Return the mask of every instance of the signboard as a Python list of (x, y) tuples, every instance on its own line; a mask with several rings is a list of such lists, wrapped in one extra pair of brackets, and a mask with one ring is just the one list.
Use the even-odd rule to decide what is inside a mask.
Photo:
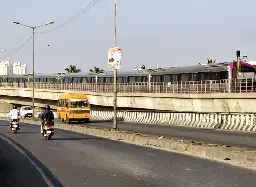
[(122, 50), (120, 47), (116, 47), (112, 48), (109, 48), (108, 53), (108, 68), (113, 69), (120, 69), (121, 64), (121, 60)]

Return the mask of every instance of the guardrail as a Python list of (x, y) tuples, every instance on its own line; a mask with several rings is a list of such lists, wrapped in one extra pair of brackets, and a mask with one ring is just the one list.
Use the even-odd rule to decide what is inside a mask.
[[(188, 93), (190, 94), (219, 92), (223, 93), (230, 92), (237, 92), (235, 93), (244, 92), (256, 92), (256, 79), (240, 79), (230, 80), (223, 80), (215, 81), (217, 80), (199, 81), (177, 82), (176, 83), (166, 82), (151, 82), (153, 83), (144, 82), (128, 84), (120, 83), (117, 84), (117, 89), (119, 93), (126, 93), (130, 92), (139, 93)], [(46, 83), (35, 83), (35, 88), (38, 89), (69, 90), (94, 92), (112, 93), (114, 90), (114, 84), (85, 83), (66, 84)], [(34, 84), (30, 83), (4, 83), (0, 83), (0, 87), (25, 88), (32, 88)]]

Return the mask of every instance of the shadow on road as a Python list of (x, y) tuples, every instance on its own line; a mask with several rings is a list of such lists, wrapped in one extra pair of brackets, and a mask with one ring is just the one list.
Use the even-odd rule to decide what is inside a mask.
[(85, 140), (88, 139), (86, 140), (93, 139), (102, 139), (104, 138), (91, 137), (89, 138), (53, 138), (50, 140), (55, 140), (53, 141), (58, 140)]
[(64, 185), (55, 177), (53, 173), (51, 173), (51, 171), (43, 164), (31, 153), (25, 148), (12, 139), (5, 135), (1, 133), (0, 134), (0, 135), (4, 137), (21, 149), (23, 151), (24, 151), (27, 156), (41, 169), (42, 173), (44, 173), (44, 174), (54, 187), (64, 187)]
[(40, 132), (30, 132), (18, 131), (17, 134), (40, 134)]
[[(68, 124), (71, 125), (85, 125), (95, 123), (100, 123), (113, 122), (113, 120), (91, 120), (88, 122), (82, 122), (72, 121)], [(55, 120), (57, 122), (61, 122), (59, 120)], [(68, 123), (64, 123), (62, 124), (66, 124)]]

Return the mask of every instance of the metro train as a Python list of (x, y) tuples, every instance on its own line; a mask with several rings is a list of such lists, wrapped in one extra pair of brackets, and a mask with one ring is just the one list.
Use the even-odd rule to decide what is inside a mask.
[[(118, 83), (130, 84), (134, 83), (145, 82), (153, 82), (160, 83), (164, 82), (173, 83), (181, 82), (198, 81), (204, 81), (213, 80), (218, 81), (222, 80), (231, 79), (232, 75), (233, 63), (221, 63), (219, 64), (215, 64), (199, 65), (180, 67), (173, 67), (165, 69), (152, 70), (142, 70), (130, 72), (126, 72), (118, 71)], [(106, 84), (110, 84), (114, 82), (114, 76), (113, 72), (106, 72), (101, 74), (89, 73), (83, 73), (57, 74), (46, 75), (40, 74), (35, 74), (35, 83), (62, 83), (66, 84), (77, 83), (91, 83)], [(31, 76), (27, 75), (0, 75), (0, 83), (23, 83), (32, 82)], [(255, 78), (256, 68), (252, 65), (245, 62), (241, 62), (240, 67), (241, 73), (239, 74), (239, 78)]]

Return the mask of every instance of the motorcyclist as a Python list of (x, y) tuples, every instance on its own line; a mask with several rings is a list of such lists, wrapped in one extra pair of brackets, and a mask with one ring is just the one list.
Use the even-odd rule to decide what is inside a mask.
[(43, 135), (43, 127), (45, 122), (50, 122), (53, 126), (54, 124), (54, 115), (52, 111), (51, 110), (49, 105), (46, 105), (45, 107), (45, 111), (43, 111), (40, 115), (41, 121), (42, 119), (41, 128), (41, 132)]
[[(12, 123), (12, 121), (17, 121), (18, 122), (20, 117), (20, 113), (19, 110), (18, 110), (16, 105), (14, 105), (12, 111), (11, 109), (9, 113), (9, 117)], [(11, 122), (10, 124), (10, 129), (11, 127)]]

